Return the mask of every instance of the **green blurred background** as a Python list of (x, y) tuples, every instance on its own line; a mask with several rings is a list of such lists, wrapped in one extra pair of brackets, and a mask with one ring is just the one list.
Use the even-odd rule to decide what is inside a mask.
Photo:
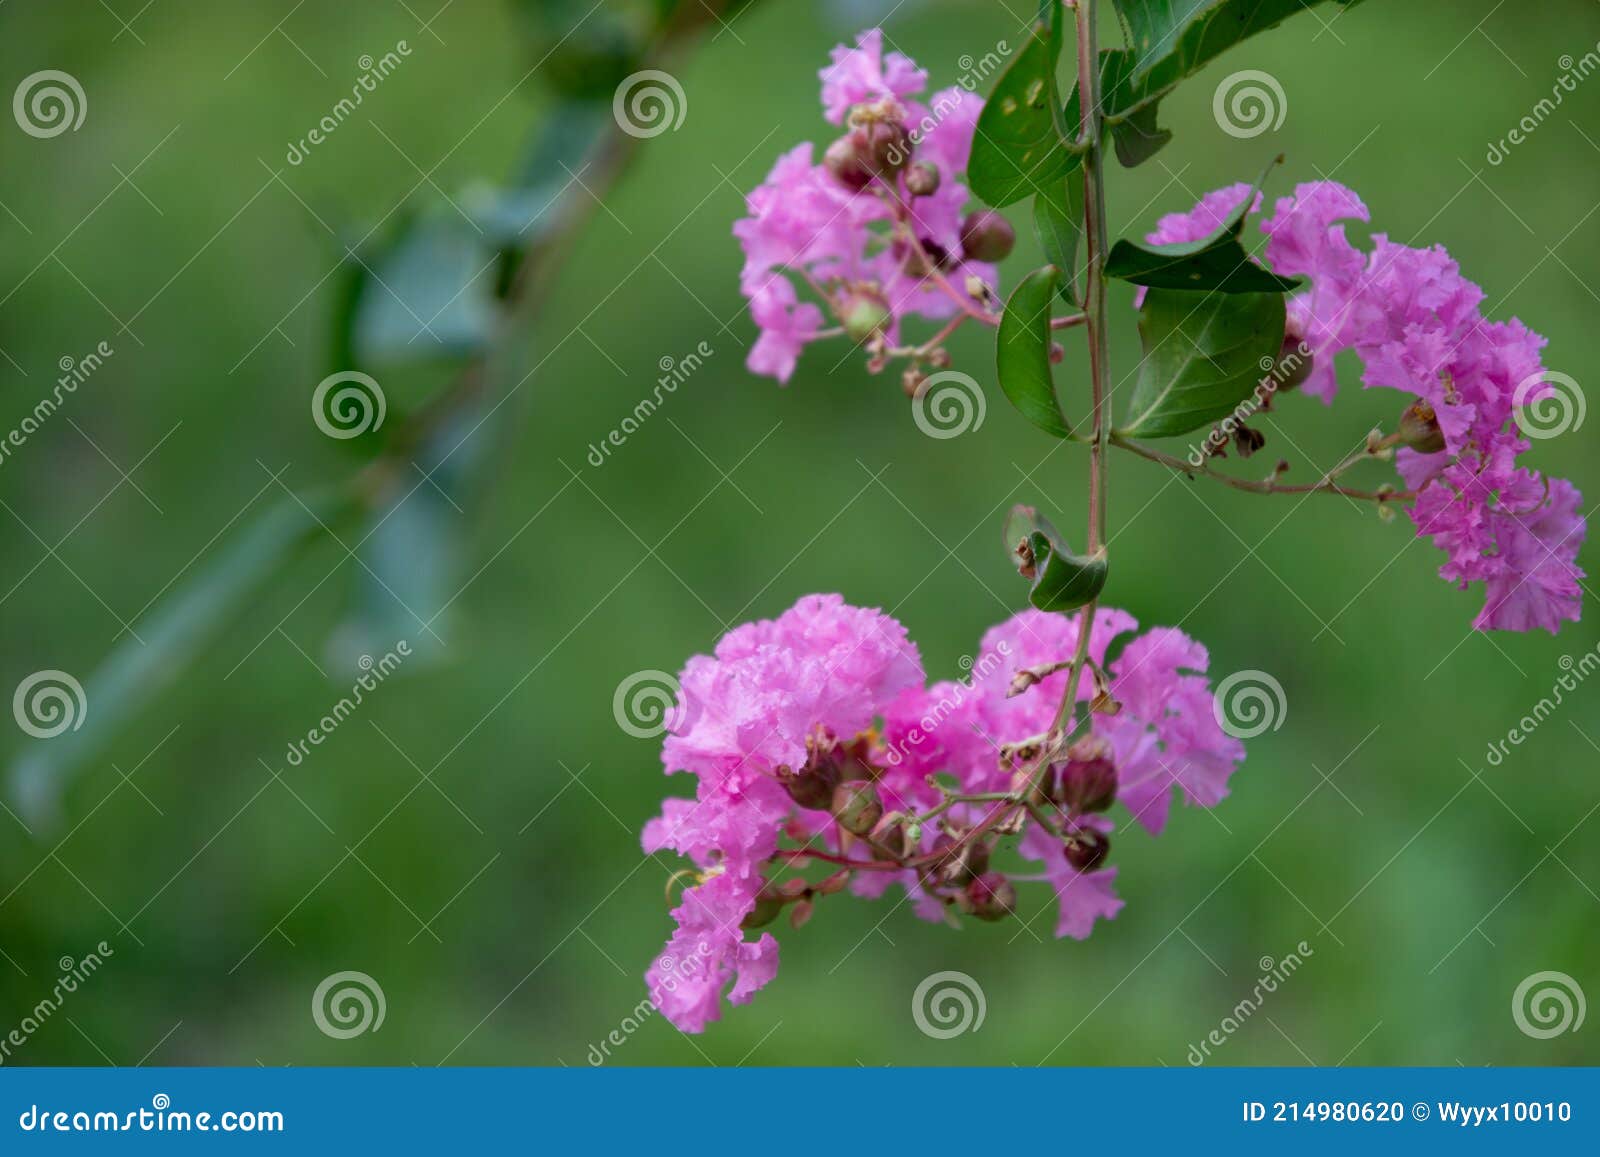
[[(750, 375), (731, 223), (780, 150), (826, 137), (814, 75), (831, 46), (874, 18), (849, 5), (761, 0), (669, 58), (689, 101), (682, 128), (648, 141), (584, 226), (540, 315), (503, 345), (502, 382), (527, 380), (473, 439), (500, 442), (460, 510), (437, 502), (382, 563), (349, 559), (360, 526), (318, 533), (64, 786), (56, 818), (0, 815), (0, 1033), (49, 993), (58, 964), (106, 939), (116, 954), (8, 1063), (581, 1064), (643, 997), (640, 974), (667, 935), (667, 858), (641, 860), (637, 832), (667, 791), (654, 742), (618, 728), (612, 693), (634, 671), (677, 668), (737, 620), (774, 615), (813, 590), (892, 610), (920, 644), (931, 677), (955, 677), (983, 631), (1025, 602), (998, 542), (1006, 506), (1038, 502), (1070, 533), (1082, 524), (1084, 454), (1047, 444), (993, 390), (987, 336), (963, 332), (952, 348), (991, 391), (982, 429), (945, 442), (919, 435), (893, 374), (874, 378), (838, 345), (811, 350), (787, 390)], [(799, 934), (785, 929), (779, 979), (697, 1039), (655, 1017), (611, 1051), (613, 1064), (1179, 1064), (1251, 989), (1261, 964), (1308, 944), (1314, 955), (1213, 1057), (1216, 1064), (1483, 1064), (1596, 1062), (1600, 1026), (1540, 1041), (1518, 1031), (1508, 1005), (1524, 976), (1557, 969), (1600, 996), (1600, 684), (1585, 687), (1501, 767), (1484, 755), (1597, 637), (1595, 608), (1558, 638), (1470, 633), (1481, 596), (1445, 586), (1434, 549), (1338, 498), (1256, 498), (1118, 457), (1110, 491), (1117, 563), (1108, 598), (1149, 624), (1178, 623), (1211, 648), (1214, 675), (1263, 668), (1286, 688), (1285, 725), (1252, 741), (1230, 798), (1212, 813), (1180, 808), (1160, 841), (1132, 832), (1117, 847), (1126, 909), (1085, 943), (1053, 940), (1045, 890), (1024, 887), (1022, 921), (950, 931), (883, 903), (829, 899)], [(340, 243), (383, 218), (439, 219), (513, 172), (540, 117), (563, 114), (544, 80), (560, 68), (610, 94), (602, 48), (630, 27), (616, 7), (403, 3), (132, 6), (17, 3), (0, 8), (0, 75), (6, 93), (39, 68), (67, 69), (89, 94), (84, 127), (46, 141), (0, 130), (0, 426), (11, 428), (50, 390), (58, 362), (108, 340), (116, 352), (0, 470), (0, 687), (50, 667), (85, 678), (277, 498), (348, 478), (364, 451), (318, 433), (306, 403), (327, 372), (352, 265)], [(1271, 191), (1329, 174), (1361, 192), (1378, 229), (1408, 243), (1443, 243), (1487, 292), (1491, 316), (1518, 315), (1550, 338), (1546, 364), (1587, 383), (1600, 348), (1600, 81), (1590, 79), (1498, 167), (1485, 154), (1600, 37), (1595, 4), (1373, 0), (1323, 28), (1333, 9), (1302, 17), (1230, 54), (1165, 103), (1175, 142), (1144, 167), (1110, 174), (1113, 233), (1130, 233), (1287, 153)], [(1020, 30), (1031, 4), (909, 3), (888, 16), (888, 36), (944, 84)], [(421, 633), (367, 579), (366, 566), (458, 596), (413, 658), (298, 767), (285, 750), (349, 690), (353, 657)], [(1268, 448), (1309, 478), (1399, 409), (1396, 396), (1362, 397), (1348, 365), (1338, 406), (1290, 397), (1264, 426)], [(372, 974), (388, 998), (382, 1030), (344, 1041), (319, 1033), (307, 1006), (320, 980), (345, 968)], [(922, 1035), (910, 1014), (916, 983), (945, 968), (970, 973), (988, 998), (982, 1030), (944, 1041)], [(1270, 69), (1289, 100), (1279, 131), (1242, 141), (1217, 130), (1210, 96), (1239, 68)], [(359, 63), (406, 39), (413, 54), (300, 166), (284, 152), (350, 88)], [(714, 355), (600, 468), (585, 458), (676, 360), (706, 342)], [(1595, 423), (1539, 446), (1537, 465), (1597, 493)], [(450, 377), (438, 360), (380, 371), (393, 422)], [(1129, 292), (1117, 286), (1116, 365), (1138, 357)], [(364, 601), (399, 626), (375, 648), (354, 633)], [(1082, 409), (1081, 338), (1070, 336), (1062, 389)], [(64, 740), (32, 740), (6, 722), (8, 762)], [(1003, 271), (1010, 285), (1036, 256), (1030, 238)]]

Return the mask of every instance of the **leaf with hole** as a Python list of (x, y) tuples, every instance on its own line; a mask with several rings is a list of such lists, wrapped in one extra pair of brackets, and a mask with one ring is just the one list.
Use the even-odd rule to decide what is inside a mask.
[(1029, 30), (1027, 42), (1001, 76), (979, 116), (967, 172), (972, 193), (993, 207), (1004, 208), (1039, 190), (1059, 184), (1079, 163), (1080, 157), (1064, 140), (1065, 121), (1055, 73), (1062, 45), (1061, 4), (1056, 3), (1048, 23), (1038, 22)]

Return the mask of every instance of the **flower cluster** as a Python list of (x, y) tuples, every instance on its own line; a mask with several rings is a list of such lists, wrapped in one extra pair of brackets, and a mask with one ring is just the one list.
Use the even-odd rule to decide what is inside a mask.
[[(1129, 640), (1109, 662), (1108, 653), (1137, 623), (1120, 610), (1098, 611), (1072, 703), (1088, 707), (1070, 745), (1053, 725), (1071, 674), (1065, 661), (1077, 648), (1078, 619), (1027, 610), (987, 633), (970, 680), (926, 687), (918, 652), (896, 620), (829, 595), (807, 597), (776, 620), (743, 625), (720, 640), (714, 657), (694, 657), (682, 672), (677, 731), (664, 744), (665, 769), (696, 776), (695, 799), (669, 798), (642, 835), (646, 853), (670, 847), (693, 861), (695, 881), (672, 912), (679, 926), (646, 977), (652, 1001), (680, 1030), (699, 1031), (719, 1015), (722, 996), (741, 1004), (775, 975), (779, 948), (769, 931), (747, 939), (788, 909), (797, 928), (820, 898), (846, 890), (872, 898), (899, 882), (923, 918), (1000, 920), (1015, 912), (1015, 871), (993, 863), (1000, 836), (1019, 835), (1018, 852), (1043, 866), (1028, 878), (1048, 882), (1059, 899), (1058, 936), (1087, 937), (1095, 920), (1117, 914), (1107, 812), (1118, 801), (1153, 835), (1166, 825), (1174, 787), (1187, 803), (1208, 807), (1220, 802), (1244, 750), (1218, 723), (1207, 679), (1205, 649), (1175, 629), (1157, 628)], [(836, 869), (821, 881), (805, 874), (814, 862)]]
[(900, 52), (884, 53), (882, 31), (862, 32), (854, 48), (838, 46), (820, 76), (826, 120), (846, 130), (816, 162), (810, 142), (783, 154), (763, 184), (747, 197), (748, 216), (733, 225), (746, 257), (740, 284), (761, 334), (747, 361), (751, 371), (788, 382), (804, 345), (827, 334), (823, 308), (801, 299), (793, 278), (799, 278), (824, 303), (845, 334), (881, 359), (900, 342), (900, 319), (912, 315), (939, 321), (980, 309), (995, 282), (994, 265), (1009, 253), (1015, 236), (998, 213), (964, 213), (969, 195), (962, 178), (983, 100), (960, 86), (944, 89), (921, 103), (928, 75)]
[[(1363, 364), (1362, 384), (1399, 390), (1414, 398), (1399, 421), (1397, 468), (1416, 498), (1409, 511), (1419, 533), (1449, 554), (1439, 574), (1461, 587), (1480, 580), (1486, 587), (1486, 603), (1473, 623), (1478, 629), (1549, 630), (1579, 618), (1583, 574), (1574, 561), (1586, 531), (1578, 492), (1567, 480), (1546, 479), (1517, 462), (1530, 445), (1516, 419), (1516, 410), (1550, 397), (1540, 354), (1546, 340), (1517, 321), (1490, 322), (1482, 315), (1483, 290), (1465, 278), (1443, 247), (1413, 248), (1374, 234), (1370, 253), (1357, 248), (1346, 236), (1343, 221), (1369, 222), (1368, 209), (1351, 189), (1326, 181), (1302, 184), (1263, 221), (1266, 265), (1279, 275), (1307, 277), (1311, 286), (1288, 301), (1290, 343), (1304, 343), (1311, 356), (1311, 368), (1300, 389), (1331, 404), (1338, 386), (1333, 361), (1339, 352), (1353, 349)], [(1219, 227), (1252, 190), (1237, 184), (1207, 195), (1192, 212), (1163, 218), (1149, 240), (1157, 244), (1197, 240)]]

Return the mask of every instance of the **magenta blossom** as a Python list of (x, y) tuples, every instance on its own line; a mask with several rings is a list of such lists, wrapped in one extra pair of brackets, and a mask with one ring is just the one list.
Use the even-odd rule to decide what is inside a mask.
[[(747, 215), (732, 227), (746, 255), (740, 284), (761, 334), (746, 363), (753, 372), (788, 382), (802, 346), (821, 337), (843, 335), (865, 346), (877, 365), (901, 340), (901, 322), (910, 317), (944, 322), (963, 310), (982, 314), (997, 275), (991, 259), (1011, 248), (1009, 226), (966, 211), (970, 195), (962, 181), (983, 99), (958, 86), (940, 91), (921, 104), (928, 76), (903, 54), (883, 51), (882, 30), (862, 32), (855, 47), (837, 46), (830, 66), (822, 70), (822, 100), (828, 122), (848, 128), (818, 160), (810, 143), (784, 153), (762, 184), (747, 197)], [(826, 331), (818, 304), (796, 304), (800, 282), (839, 324)], [(972, 283), (988, 287), (974, 297)]]
[[(1546, 340), (1517, 321), (1491, 322), (1482, 316), (1483, 290), (1465, 278), (1443, 247), (1417, 249), (1375, 234), (1370, 252), (1361, 251), (1346, 236), (1345, 221), (1369, 221), (1368, 209), (1351, 190), (1332, 182), (1311, 182), (1279, 201), (1261, 227), (1268, 237), (1263, 262), (1277, 274), (1309, 278), (1309, 287), (1288, 302), (1290, 336), (1311, 359), (1311, 372), (1299, 388), (1331, 404), (1336, 393), (1335, 356), (1352, 349), (1363, 363), (1362, 385), (1397, 390), (1410, 397), (1396, 467), (1415, 497), (1409, 513), (1419, 533), (1449, 555), (1439, 574), (1459, 587), (1484, 582), (1487, 600), (1473, 624), (1480, 629), (1549, 630), (1579, 618), (1584, 573), (1575, 561), (1586, 532), (1579, 493), (1565, 480), (1548, 480), (1518, 462), (1531, 445), (1517, 419), (1517, 408), (1548, 397), (1540, 352)], [(1193, 241), (1204, 226), (1238, 205), (1248, 190), (1238, 184), (1207, 195), (1191, 214), (1164, 217), (1152, 242)]]
[[(697, 1032), (719, 1017), (722, 997), (741, 1004), (776, 975), (778, 942), (764, 927), (788, 906), (798, 928), (816, 901), (845, 889), (873, 899), (898, 882), (924, 919), (1002, 919), (1016, 909), (1012, 878), (989, 863), (1001, 834), (1020, 834), (1019, 852), (1042, 865), (1032, 879), (1048, 883), (1058, 900), (1057, 935), (1082, 939), (1124, 905), (1112, 890), (1118, 870), (1105, 864), (1115, 824), (1104, 812), (1117, 801), (1152, 835), (1164, 830), (1174, 792), (1188, 804), (1210, 808), (1224, 798), (1244, 748), (1218, 724), (1206, 678), (1206, 650), (1177, 630), (1161, 627), (1129, 639), (1113, 659), (1109, 653), (1137, 624), (1121, 610), (1098, 611), (1074, 702), (1097, 708), (1071, 737), (1051, 734), (1067, 685), (1068, 671), (1052, 669), (1076, 650), (1078, 619), (1027, 610), (987, 633), (967, 679), (925, 687), (918, 652), (895, 620), (829, 596), (810, 596), (774, 621), (743, 625), (722, 639), (713, 657), (694, 657), (681, 675), (677, 730), (664, 742), (664, 763), (698, 778), (695, 800), (670, 798), (642, 834), (647, 854), (670, 847), (691, 859), (695, 881), (672, 912), (679, 926), (646, 976), (652, 1001), (680, 1030)], [(802, 874), (817, 860), (836, 869), (823, 881)]]

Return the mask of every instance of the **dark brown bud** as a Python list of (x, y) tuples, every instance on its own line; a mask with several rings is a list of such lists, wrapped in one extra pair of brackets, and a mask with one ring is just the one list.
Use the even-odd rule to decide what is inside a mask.
[(1266, 440), (1263, 434), (1241, 423), (1235, 428), (1233, 436), (1235, 445), (1241, 458), (1247, 459), (1263, 446)]
[(904, 251), (902, 270), (908, 276), (921, 279), (928, 276), (935, 270), (943, 271), (951, 266), (949, 252), (935, 242), (928, 240), (920, 240), (920, 249), (902, 242), (897, 244), (896, 252)]
[(1091, 734), (1073, 743), (1068, 749), (1066, 762), (1059, 769), (1052, 798), (1063, 807), (1074, 813), (1100, 812), (1110, 807), (1116, 798), (1117, 774), (1111, 745), (1103, 737)]
[(984, 210), (968, 214), (962, 222), (962, 248), (966, 259), (987, 262), (998, 262), (1009, 256), (1015, 245), (1015, 231), (1007, 219), (996, 211)]
[(815, 761), (797, 773), (781, 767), (777, 771), (779, 781), (798, 806), (813, 810), (829, 810), (835, 790), (840, 781), (840, 774), (836, 763), (829, 756)]
[(905, 181), (908, 192), (913, 196), (923, 197), (932, 195), (940, 188), (941, 180), (939, 171), (933, 164), (922, 162), (911, 166), (906, 173)]
[(1016, 894), (1014, 886), (1002, 873), (995, 872), (983, 874), (969, 883), (962, 895), (961, 907), (978, 919), (992, 922), (1001, 920), (1013, 914), (1016, 906)]
[(823, 163), (828, 172), (842, 184), (853, 191), (860, 191), (870, 183), (873, 175), (859, 155), (852, 135), (847, 134), (833, 142), (825, 151)]
[(831, 812), (845, 830), (855, 835), (864, 837), (870, 834), (883, 816), (883, 808), (877, 792), (871, 784), (863, 781), (841, 783), (833, 792)]
[(890, 179), (906, 168), (911, 159), (912, 146), (905, 127), (896, 120), (884, 119), (872, 119), (859, 124), (849, 134), (854, 150), (862, 166), (870, 175)]
[(1423, 454), (1437, 453), (1446, 449), (1446, 442), (1435, 411), (1428, 402), (1419, 400), (1402, 413), (1399, 423), (1400, 442), (1412, 449)]
[(1064, 855), (1069, 864), (1079, 872), (1089, 872), (1100, 866), (1109, 854), (1109, 838), (1103, 833), (1093, 829), (1085, 828), (1066, 837), (1063, 849)]
[(903, 390), (907, 397), (915, 399), (926, 377), (921, 371), (914, 368), (904, 370), (901, 381)]

